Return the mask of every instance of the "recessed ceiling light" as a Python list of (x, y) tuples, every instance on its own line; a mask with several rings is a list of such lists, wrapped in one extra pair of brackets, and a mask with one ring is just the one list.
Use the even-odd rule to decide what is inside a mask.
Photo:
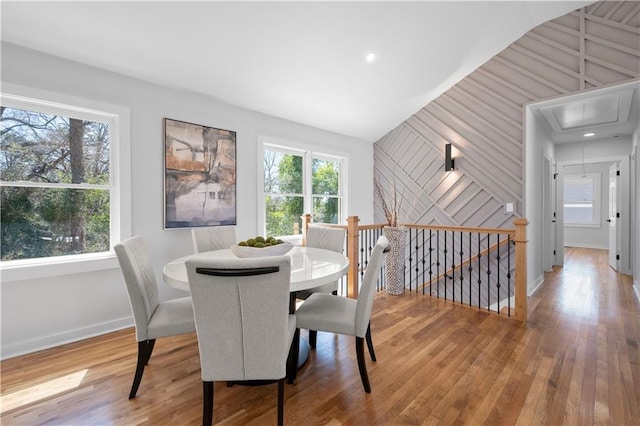
[(376, 57), (376, 53), (375, 52), (371, 52), (366, 55), (366, 61), (368, 62), (372, 62), (374, 61)]
[(586, 133), (582, 136), (587, 137), (591, 137), (595, 135), (595, 133), (591, 132), (590, 133)]

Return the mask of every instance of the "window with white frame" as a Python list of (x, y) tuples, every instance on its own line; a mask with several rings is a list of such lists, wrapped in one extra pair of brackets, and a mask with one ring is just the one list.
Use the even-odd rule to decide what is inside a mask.
[(588, 173), (584, 174), (566, 175), (564, 179), (564, 221), (565, 225), (591, 226), (600, 226), (601, 194), (600, 188), (601, 184), (601, 173)]
[(127, 219), (122, 219), (118, 179), (115, 175), (114, 152), (118, 150), (120, 115), (114, 113), (12, 95), (3, 94), (0, 115), (0, 130), (1, 252), (0, 266), (12, 266), (37, 259), (39, 265), (95, 256), (102, 253), (109, 254), (110, 248), (119, 238)]
[(341, 223), (344, 219), (344, 207), (345, 203), (343, 189), (345, 158), (277, 145), (263, 144), (263, 153), (264, 228), (266, 235), (275, 236), (295, 235), (301, 232), (301, 215), (311, 213), (315, 223)]

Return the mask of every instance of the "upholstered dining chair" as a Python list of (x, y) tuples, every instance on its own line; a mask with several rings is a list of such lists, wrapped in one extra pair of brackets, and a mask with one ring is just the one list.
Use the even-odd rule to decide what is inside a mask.
[(370, 330), (370, 320), (375, 294), (375, 287), (382, 265), (384, 254), (388, 248), (389, 242), (385, 236), (380, 236), (374, 247), (364, 275), (357, 300), (323, 293), (314, 293), (296, 309), (297, 327), (311, 330), (324, 331), (339, 334), (355, 336), (356, 355), (361, 378), (365, 392), (372, 393), (367, 372), (364, 354), (364, 340), (365, 338), (372, 360), (376, 361)]
[(128, 399), (135, 397), (142, 378), (145, 367), (148, 363), (153, 350), (156, 338), (165, 337), (188, 333), (195, 332), (195, 325), (191, 297), (178, 298), (163, 302), (159, 302), (157, 282), (145, 243), (141, 237), (135, 236), (115, 245), (114, 249), (125, 281), (134, 320), (138, 350), (137, 364), (133, 382)]
[(236, 230), (235, 226), (211, 226), (213, 227), (192, 228), (191, 231), (192, 239), (195, 253), (229, 248), (237, 242), (236, 237)]
[[(344, 251), (346, 235), (346, 230), (341, 228), (335, 228), (314, 224), (309, 224), (306, 233), (306, 246), (311, 247), (330, 250), (341, 253)], [(303, 300), (307, 299), (312, 293), (330, 293), (337, 294), (338, 281), (326, 284), (307, 290), (300, 291), (296, 293), (296, 297)]]
[(200, 357), (204, 399), (203, 406), (203, 425), (211, 425), (213, 418), (214, 381), (237, 382), (250, 382), (258, 384), (278, 383), (278, 424), (283, 425), (284, 405), (284, 380), (288, 373), (292, 374), (297, 366), (297, 346), (292, 344), (296, 328), (295, 316), (289, 314), (291, 261), (289, 256), (277, 256), (257, 258), (227, 259), (213, 259), (202, 254), (195, 254), (186, 260), (187, 274), (192, 297)]
[[(345, 244), (346, 234), (346, 230), (341, 228), (334, 228), (317, 224), (308, 224), (305, 238), (307, 247), (311, 247), (330, 250), (343, 253)], [(330, 293), (337, 296), (338, 280), (330, 283), (309, 289), (296, 292), (296, 299), (306, 300), (311, 294), (318, 293)], [(312, 348), (315, 348), (317, 337), (317, 330), (309, 330), (309, 343)]]

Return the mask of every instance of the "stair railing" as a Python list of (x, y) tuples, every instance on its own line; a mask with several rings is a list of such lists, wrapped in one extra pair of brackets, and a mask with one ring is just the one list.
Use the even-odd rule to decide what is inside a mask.
[[(524, 322), (527, 318), (527, 275), (526, 252), (527, 248), (526, 229), (528, 222), (524, 217), (514, 220), (514, 228), (483, 228), (435, 225), (406, 224), (409, 234), (406, 244), (405, 291), (413, 291), (458, 304), (488, 311)], [(328, 226), (342, 228), (347, 230), (346, 254), (350, 261), (350, 269), (339, 290), (340, 294), (357, 299), (359, 285), (375, 242), (383, 232), (384, 224), (359, 225), (359, 216), (348, 216), (346, 225), (324, 224)], [(303, 241), (312, 218), (309, 213), (302, 216)], [(378, 290), (384, 290), (385, 280), (383, 272), (378, 283)]]

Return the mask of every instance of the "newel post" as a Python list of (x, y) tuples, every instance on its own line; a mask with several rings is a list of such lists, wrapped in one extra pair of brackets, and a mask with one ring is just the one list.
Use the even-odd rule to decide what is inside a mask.
[(515, 229), (515, 236), (514, 240), (515, 244), (515, 319), (526, 323), (527, 319), (527, 241), (526, 228), (529, 222), (526, 218), (519, 218), (514, 221)]
[(302, 246), (306, 246), (306, 238), (308, 226), (312, 219), (312, 215), (307, 213), (300, 216), (301, 217), (302, 225)]
[(347, 297), (356, 298), (358, 297), (358, 281), (359, 277), (358, 270), (358, 256), (359, 250), (358, 243), (359, 229), (358, 231), (359, 216), (349, 216), (347, 219), (347, 252), (350, 264), (347, 279), (348, 277), (347, 285), (348, 283)]

